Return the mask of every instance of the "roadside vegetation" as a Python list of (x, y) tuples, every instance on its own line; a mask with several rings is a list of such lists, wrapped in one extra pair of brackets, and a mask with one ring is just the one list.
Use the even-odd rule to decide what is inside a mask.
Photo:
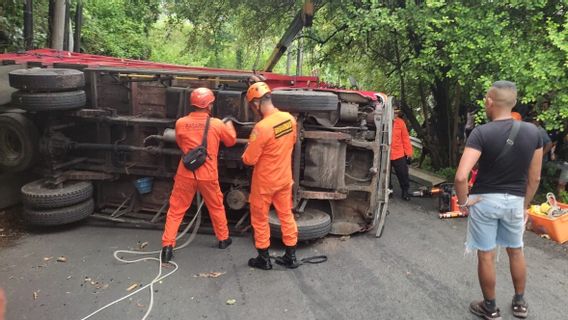
[[(299, 46), (304, 47), (302, 73), (317, 75), (332, 86), (350, 87), (354, 86), (387, 92), (397, 97), (413, 131), (429, 151), (428, 167), (448, 177), (456, 166), (463, 146), (462, 132), (468, 108), (479, 107), (478, 122), (483, 122), (482, 99), (487, 87), (495, 80), (506, 79), (516, 82), (520, 90), (520, 103), (529, 105), (532, 115), (543, 121), (548, 131), (565, 132), (568, 115), (568, 4), (562, 0), (447, 1), (439, 0), (413, 1), (364, 1), (316, 0), (313, 26), (305, 30), (292, 45), (289, 65), (285, 54), (275, 69), (275, 72), (296, 74), (296, 54)], [(301, 0), (230, 0), (220, 1), (198, 0), (83, 0), (84, 12), (82, 51), (89, 53), (211, 67), (260, 70), (281, 35), (303, 4)], [(22, 50), (22, 0), (5, 0), (0, 10), (0, 48), (4, 51)], [(35, 47), (44, 47), (48, 38), (47, 17), (49, 0), (34, 0)], [(547, 168), (541, 191), (553, 189), (556, 171)], [(72, 0), (73, 9), (79, 0)]]

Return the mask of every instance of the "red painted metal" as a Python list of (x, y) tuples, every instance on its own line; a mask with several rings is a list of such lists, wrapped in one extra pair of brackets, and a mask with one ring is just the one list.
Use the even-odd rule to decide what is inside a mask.
[(85, 66), (90, 68), (105, 67), (110, 67), (134, 69), (154, 69), (178, 71), (194, 71), (211, 73), (213, 76), (216, 73), (242, 75), (248, 75), (259, 74), (265, 77), (267, 82), (272, 89), (299, 88), (311, 88), (323, 91), (327, 91), (341, 93), (355, 93), (372, 101), (377, 101), (377, 94), (386, 97), (384, 94), (370, 91), (363, 91), (334, 88), (328, 84), (320, 81), (318, 77), (314, 76), (293, 76), (261, 71), (250, 71), (218, 68), (196, 67), (140, 60), (127, 59), (97, 55), (50, 49), (37, 49), (23, 52), (15, 53), (0, 54), (0, 64), (9, 64), (13, 63), (17, 64), (32, 63), (46, 67), (55, 64), (75, 64)]
[(54, 64), (74, 64), (86, 66), (90, 68), (105, 67), (111, 67), (135, 69), (154, 69), (178, 71), (196, 71), (212, 73), (234, 74), (238, 75), (247, 74), (259, 74), (265, 77), (270, 86), (274, 88), (284, 87), (297, 88), (317, 88), (320, 84), (318, 77), (310, 76), (291, 76), (278, 74), (270, 72), (256, 71), (249, 71), (217, 68), (195, 67), (140, 60), (126, 59), (111, 57), (50, 49), (37, 49), (24, 52), (14, 53), (0, 54), (0, 63), (6, 64), (11, 63), (19, 64), (32, 63), (44, 66), (51, 66)]

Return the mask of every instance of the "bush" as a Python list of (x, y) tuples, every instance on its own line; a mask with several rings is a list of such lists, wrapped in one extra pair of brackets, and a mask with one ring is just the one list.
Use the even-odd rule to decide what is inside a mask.
[(453, 183), (453, 182), (455, 178), (456, 170), (458, 168), (451, 167), (447, 167), (435, 171), (434, 173), (445, 178), (447, 181)]

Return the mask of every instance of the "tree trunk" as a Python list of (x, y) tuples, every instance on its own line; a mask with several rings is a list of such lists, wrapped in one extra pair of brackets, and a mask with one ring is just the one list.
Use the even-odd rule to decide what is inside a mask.
[(433, 111), (433, 115), (432, 122), (433, 128), (436, 128), (435, 134), (437, 138), (437, 143), (436, 150), (432, 150), (432, 153), (437, 153), (440, 157), (440, 162), (432, 164), (437, 168), (447, 167), (450, 164), (449, 157), (451, 141), (450, 118), (451, 103), (449, 95), (450, 84), (448, 79), (436, 79), (432, 87), (432, 92), (435, 103), (435, 107)]
[(299, 35), (300, 36), (297, 40), (297, 55), (296, 72), (296, 76), (300, 76), (302, 75), (303, 55), (303, 42), (301, 36), (304, 33), (300, 32)]
[(423, 124), (424, 130), (422, 135), (419, 134), (419, 138), (421, 139), (423, 146), (427, 151), (430, 157), (432, 164), (433, 168), (438, 168), (442, 167), (442, 162), (438, 148), (439, 144), (437, 141), (437, 136), (433, 134), (435, 128), (433, 126), (433, 111), (428, 104), (427, 99), (427, 94), (422, 81), (420, 81), (419, 86), (419, 90), (422, 107), (423, 115), (425, 123)]
[(75, 23), (74, 40), (74, 44), (73, 51), (76, 52), (80, 52), (81, 44), (81, 34), (83, 15), (82, 11), (83, 9), (82, 1), (80, 0), (77, 3), (75, 15)]
[(33, 0), (26, 0), (24, 4), (24, 46), (27, 51), (33, 49)]
[(461, 86), (457, 82), (455, 85), (455, 93), (453, 97), (453, 104), (451, 121), (450, 121), (452, 134), (450, 137), (451, 141), (450, 145), (449, 158), (451, 166), (457, 166), (459, 157), (458, 158), (459, 150), (458, 140), (459, 118), (459, 112), (461, 100), (462, 90)]
[(54, 5), (52, 25), (51, 44), (51, 48), (58, 50), (63, 50), (64, 40), (65, 18), (65, 6), (66, 0), (55, 0)]

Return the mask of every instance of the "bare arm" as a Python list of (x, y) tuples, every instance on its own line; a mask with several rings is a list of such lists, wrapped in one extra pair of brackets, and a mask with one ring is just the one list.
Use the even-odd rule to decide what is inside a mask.
[(474, 166), (478, 161), (480, 157), (481, 153), (480, 151), (470, 147), (466, 147), (461, 158), (455, 177), (454, 185), (458, 199), (458, 204), (462, 205), (466, 203), (467, 199), (468, 191), (468, 177), (471, 171)]
[(535, 150), (534, 154), (529, 167), (528, 174), (527, 184), (525, 196), (525, 200), (524, 202), (525, 208), (528, 208), (538, 188), (540, 181), (543, 153), (543, 147)]
[(550, 152), (550, 149), (551, 151), (553, 145), (552, 142), (549, 142), (545, 144), (543, 150), (543, 156), (549, 152)]

